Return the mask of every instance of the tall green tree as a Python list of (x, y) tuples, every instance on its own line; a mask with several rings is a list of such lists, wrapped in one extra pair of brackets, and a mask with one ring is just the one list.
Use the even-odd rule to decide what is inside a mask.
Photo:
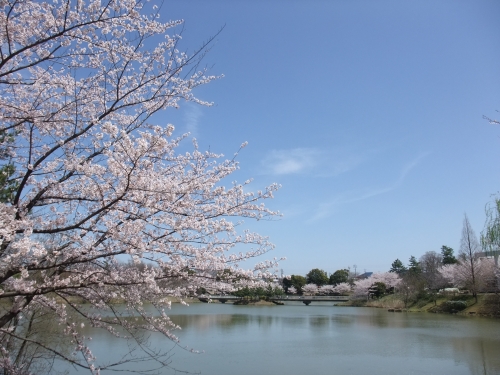
[(450, 247), (443, 245), (441, 248), (442, 261), (443, 265), (449, 264), (453, 264), (457, 263), (457, 260), (455, 256), (454, 255), (454, 250)]
[(307, 283), (312, 283), (318, 285), (316, 286), (321, 286), (327, 284), (328, 284), (329, 280), (327, 273), (323, 270), (316, 268), (314, 269), (313, 269), (306, 275)]
[(401, 260), (397, 259), (391, 264), (391, 268), (389, 272), (391, 272), (396, 273), (400, 275), (404, 274), (407, 270), (407, 269), (404, 265)]
[(408, 271), (409, 272), (413, 274), (420, 274), (422, 273), (422, 269), (420, 264), (413, 255), (412, 255), (409, 260)]
[(305, 277), (304, 276), (296, 275), (291, 275), (290, 280), (290, 286), (287, 287), (287, 289), (291, 286), (292, 286), (296, 289), (298, 293), (301, 293), (302, 291), (302, 287), (306, 285), (307, 283), (307, 281)]
[(341, 269), (336, 271), (331, 275), (330, 274), (329, 283), (331, 285), (337, 285), (341, 283), (349, 281), (348, 280), (349, 274), (349, 270), (345, 269)]
[(289, 288), (293, 285), (291, 281), (291, 277), (284, 277), (282, 280), (282, 284), (285, 291), (286, 292), (288, 292), (288, 288)]

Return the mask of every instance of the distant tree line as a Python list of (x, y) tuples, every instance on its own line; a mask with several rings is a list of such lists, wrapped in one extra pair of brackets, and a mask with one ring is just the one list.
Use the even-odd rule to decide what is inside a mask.
[(400, 259), (396, 259), (391, 265), (390, 272), (398, 274), (401, 278), (399, 290), (405, 305), (424, 296), (431, 296), (435, 303), (439, 291), (445, 288), (455, 288), (471, 293), (477, 303), (477, 293), (489, 291), (498, 292), (499, 269), (490, 255), (499, 250), (497, 233), (500, 221), (500, 205), (497, 199), (495, 209), (491, 209), (489, 213), (489, 219), (479, 242), (466, 214), (464, 217), (460, 248), (457, 256), (454, 255), (454, 250), (447, 246), (442, 246), (440, 254), (434, 251), (428, 251), (417, 260), (415, 256), (411, 256), (406, 267)]
[[(308, 285), (314, 284), (318, 289), (327, 285), (335, 287), (343, 283), (347, 283), (350, 277), (350, 273), (348, 269), (341, 269), (337, 270), (329, 276), (326, 271), (316, 268), (309, 271), (305, 277), (300, 275), (292, 275), (289, 277), (284, 278), (282, 282), (285, 292), (291, 294), (304, 294), (304, 288)], [(305, 289), (311, 293), (311, 286)]]

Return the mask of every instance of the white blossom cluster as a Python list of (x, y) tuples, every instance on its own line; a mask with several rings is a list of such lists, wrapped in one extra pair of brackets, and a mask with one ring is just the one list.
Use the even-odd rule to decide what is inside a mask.
[(498, 269), (495, 265), (494, 260), (490, 258), (482, 258), (476, 257), (471, 260), (465, 261), (463, 260), (455, 264), (451, 264), (443, 265), (438, 271), (452, 287), (472, 289), (475, 288), (479, 291), (483, 289), (489, 282), (496, 284)]
[(367, 297), (369, 293), (369, 289), (377, 282), (381, 282), (385, 284), (387, 288), (397, 287), (401, 280), (397, 273), (389, 272), (385, 272), (381, 273), (374, 273), (368, 278), (355, 281), (353, 289), (353, 297)]
[[(210, 105), (194, 96), (192, 90), (217, 78), (195, 69), (207, 46), (190, 55), (179, 51), (180, 35), (172, 34), (183, 21), (159, 22), (156, 8), (138, 0), (64, 0), (60, 1), (0, 0), (0, 132), (13, 135), (14, 141), (0, 145), (11, 156), (0, 163), (16, 167), (11, 179), (16, 188), (10, 200), (0, 204), (0, 298), (10, 305), (0, 317), (0, 365), (10, 374), (23, 374), (27, 369), (12, 347), (27, 340), (15, 325), (19, 318), (44, 308), (54, 313), (78, 355), (69, 356), (52, 348), (45, 348), (48, 352), (97, 374), (101, 371), (82, 331), (85, 325), (105, 329), (114, 335), (131, 337), (141, 329), (160, 332), (175, 342), (177, 338), (172, 332), (179, 328), (168, 319), (169, 297), (193, 295), (201, 288), (226, 291), (272, 275), (278, 259), (262, 262), (248, 269), (241, 268), (244, 261), (263, 254), (274, 248), (267, 238), (255, 233), (237, 230), (243, 218), (260, 219), (277, 215), (260, 202), (272, 198), (279, 185), (272, 185), (254, 194), (242, 183), (227, 187), (221, 181), (238, 169), (238, 163), (211, 152), (194, 151), (180, 154), (176, 150), (183, 137), (173, 138), (173, 125), (158, 126), (149, 124), (150, 117), (160, 110), (178, 107), (181, 100)], [(125, 311), (113, 309), (113, 301), (124, 302)], [(83, 301), (93, 308), (82, 309), (76, 301)], [(241, 245), (250, 245), (251, 251), (243, 251)]]

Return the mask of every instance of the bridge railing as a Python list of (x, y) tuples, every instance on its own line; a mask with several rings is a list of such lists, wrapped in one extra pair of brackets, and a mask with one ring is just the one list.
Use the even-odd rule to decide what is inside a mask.
[(303, 296), (305, 295), (299, 296), (293, 296), (287, 295), (289, 296), (281, 296), (277, 297), (277, 299), (288, 300), (305, 300), (303, 299), (320, 301), (323, 300), (327, 301), (338, 300), (345, 300), (349, 299), (349, 296)]
[[(337, 300), (341, 301), (345, 301), (349, 299), (349, 296), (316, 296), (294, 295), (279, 295), (275, 296), (267, 297), (267, 299), (272, 300), (278, 300), (287, 301), (285, 300), (294, 301), (301, 301), (305, 299), (307, 300), (320, 301), (333, 301)], [(244, 299), (244, 297), (240, 297), (232, 295), (206, 295), (205, 298), (214, 299), (237, 300)]]

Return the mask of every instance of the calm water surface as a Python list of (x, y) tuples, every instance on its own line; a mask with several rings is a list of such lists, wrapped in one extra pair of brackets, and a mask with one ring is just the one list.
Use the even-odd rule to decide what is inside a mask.
[[(182, 339), (182, 344), (198, 350), (205, 350), (203, 354), (193, 354), (178, 347), (173, 347), (172, 343), (159, 336), (151, 337), (152, 346), (167, 350), (172, 348), (172, 366), (182, 370), (206, 375), (303, 374), (325, 375), (340, 374), (437, 374), (500, 374), (500, 321), (491, 319), (419, 313), (391, 313), (382, 309), (343, 307), (325, 305), (290, 304), (283, 306), (234, 306), (230, 304), (194, 304), (190, 306), (172, 305), (171, 319), (184, 328), (176, 334)], [(119, 352), (127, 349), (126, 343), (103, 335), (98, 331), (89, 332), (93, 337), (93, 352), (104, 361), (116, 359)], [(176, 372), (165, 369), (160, 374), (171, 374)]]

